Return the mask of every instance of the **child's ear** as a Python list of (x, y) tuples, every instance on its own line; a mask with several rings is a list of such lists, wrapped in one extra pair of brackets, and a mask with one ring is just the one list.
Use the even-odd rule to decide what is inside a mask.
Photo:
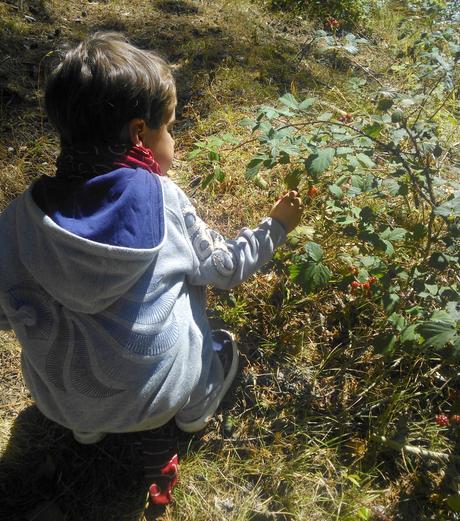
[(130, 142), (134, 145), (140, 145), (142, 142), (142, 136), (146, 125), (144, 119), (136, 118), (131, 120), (128, 124), (128, 131)]

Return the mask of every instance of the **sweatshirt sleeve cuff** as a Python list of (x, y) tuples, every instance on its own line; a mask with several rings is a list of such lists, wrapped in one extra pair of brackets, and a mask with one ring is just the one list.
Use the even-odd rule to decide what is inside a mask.
[(262, 220), (261, 225), (267, 228), (273, 241), (275, 248), (279, 246), (285, 242), (287, 237), (286, 231), (283, 225), (277, 220), (271, 217), (267, 217)]

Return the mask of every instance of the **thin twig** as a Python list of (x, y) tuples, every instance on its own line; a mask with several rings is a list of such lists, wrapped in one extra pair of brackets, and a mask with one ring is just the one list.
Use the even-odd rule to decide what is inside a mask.
[(460, 455), (443, 453), (441, 452), (433, 451), (405, 444), (387, 438), (383, 436), (374, 435), (373, 438), (377, 441), (396, 451), (402, 451), (405, 453), (413, 454), (419, 456), (423, 458), (432, 459), (440, 461), (447, 461), (460, 462)]

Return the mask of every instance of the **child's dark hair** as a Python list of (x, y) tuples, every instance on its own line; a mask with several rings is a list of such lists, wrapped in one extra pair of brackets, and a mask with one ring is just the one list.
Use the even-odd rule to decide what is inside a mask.
[(168, 121), (173, 113), (176, 102), (176, 93), (175, 84), (170, 68), (167, 63), (153, 52), (139, 49), (128, 42), (125, 37), (118, 33), (104, 33), (98, 32), (68, 51), (48, 79), (45, 91), (45, 108), (51, 122), (59, 132), (62, 144), (119, 144), (128, 140), (128, 136), (123, 136), (127, 123), (134, 118), (143, 118), (150, 128), (155, 129)]

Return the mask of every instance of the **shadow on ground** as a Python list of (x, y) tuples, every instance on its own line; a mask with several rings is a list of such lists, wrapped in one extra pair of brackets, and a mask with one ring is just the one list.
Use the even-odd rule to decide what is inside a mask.
[[(0, 460), (0, 518), (4, 521), (74, 521), (88, 520), (95, 521), (133, 521), (141, 519), (143, 514), (148, 521), (159, 518), (164, 511), (164, 507), (150, 507), (145, 511), (148, 486), (144, 473), (141, 438), (145, 433), (109, 435), (99, 443), (92, 445), (81, 445), (74, 440), (70, 431), (46, 419), (35, 406), (30, 406), (19, 414), (15, 421), (7, 447)], [(156, 438), (163, 440), (167, 437), (171, 442), (169, 446), (178, 452), (180, 459), (189, 446), (190, 436), (180, 432), (174, 425), (169, 424), (155, 431), (149, 431), (150, 442), (154, 443)]]

